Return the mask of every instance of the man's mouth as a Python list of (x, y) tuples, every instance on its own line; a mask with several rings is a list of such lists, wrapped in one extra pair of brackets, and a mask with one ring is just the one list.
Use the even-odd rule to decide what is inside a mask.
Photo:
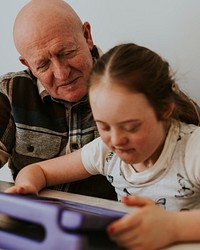
[(74, 84), (76, 84), (78, 80), (80, 77), (77, 77), (73, 79), (61, 84), (59, 84), (59, 87), (64, 87)]

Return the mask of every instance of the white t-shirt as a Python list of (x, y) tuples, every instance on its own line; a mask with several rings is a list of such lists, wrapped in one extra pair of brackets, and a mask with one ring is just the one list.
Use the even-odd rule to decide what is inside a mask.
[(197, 208), (200, 208), (200, 127), (181, 123), (174, 121), (171, 126), (162, 152), (156, 163), (150, 168), (144, 171), (138, 173), (130, 165), (123, 162), (114, 152), (110, 151), (99, 137), (82, 148), (82, 160), (85, 167), (88, 172), (94, 175), (99, 174), (105, 175), (114, 187), (118, 195), (118, 200), (120, 201), (121, 197), (132, 194), (149, 197), (168, 210), (185, 210)]

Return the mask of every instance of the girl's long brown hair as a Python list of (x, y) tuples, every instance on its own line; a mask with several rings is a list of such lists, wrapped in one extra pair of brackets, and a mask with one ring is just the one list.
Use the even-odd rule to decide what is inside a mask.
[(131, 43), (117, 45), (111, 49), (100, 58), (95, 64), (89, 80), (89, 89), (99, 83), (101, 78), (108, 74), (110, 79), (114, 79), (116, 84), (121, 84), (130, 91), (132, 91), (144, 94), (154, 109), (158, 119), (162, 120), (162, 116), (163, 112), (172, 101), (175, 105), (175, 108), (171, 118), (190, 124), (200, 125), (200, 108), (190, 97), (180, 90), (174, 78), (174, 76), (167, 61), (163, 59), (156, 53), (147, 48)]

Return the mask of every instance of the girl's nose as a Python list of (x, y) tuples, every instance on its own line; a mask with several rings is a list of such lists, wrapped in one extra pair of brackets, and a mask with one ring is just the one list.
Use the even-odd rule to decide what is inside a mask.
[(119, 146), (121, 146), (127, 143), (128, 141), (128, 139), (126, 135), (125, 135), (121, 132), (114, 131), (113, 133), (112, 131), (111, 137), (112, 145), (116, 147)]

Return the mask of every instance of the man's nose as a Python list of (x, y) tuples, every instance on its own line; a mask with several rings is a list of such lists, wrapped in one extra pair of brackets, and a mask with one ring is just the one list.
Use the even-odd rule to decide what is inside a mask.
[(66, 80), (69, 76), (70, 72), (70, 68), (65, 64), (62, 63), (58, 61), (56, 62), (54, 62), (53, 67), (53, 73), (55, 78), (59, 80)]

